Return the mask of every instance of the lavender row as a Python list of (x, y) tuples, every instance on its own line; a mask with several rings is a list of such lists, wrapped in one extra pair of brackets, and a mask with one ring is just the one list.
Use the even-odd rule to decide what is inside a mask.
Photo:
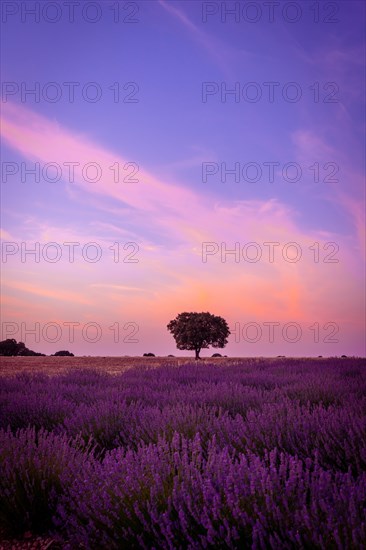
[(0, 531), (52, 533), (61, 539), (65, 548), (157, 548), (360, 548), (366, 537), (366, 381), (364, 360), (353, 358), (343, 360), (335, 359), (242, 360), (234, 364), (188, 364), (178, 367), (172, 363), (158, 368), (135, 368), (114, 377), (102, 371), (76, 370), (52, 378), (42, 374), (24, 374), (1, 379), (0, 394)]
[(0, 431), (2, 475), (0, 479), (1, 499), (1, 519), (8, 527), (46, 531), (59, 539), (64, 549), (83, 548), (92, 550), (96, 548), (193, 549), (215, 548), (274, 549), (293, 548), (360, 549), (366, 539), (365, 509), (366, 473), (355, 477), (350, 473), (333, 473), (320, 467), (316, 459), (303, 460), (277, 450), (267, 451), (260, 457), (250, 452), (235, 454), (227, 447), (220, 450), (214, 438), (203, 444), (199, 433), (192, 440), (175, 433), (169, 442), (162, 437), (156, 444), (142, 444), (134, 451), (121, 448), (107, 452), (102, 461), (98, 460), (91, 448), (81, 448), (80, 441), (30, 428), (13, 433)]
[(300, 366), (293, 363), (286, 367), (277, 364), (265, 367), (251, 366), (224, 367), (187, 365), (181, 368), (137, 369), (118, 376), (95, 372), (77, 371), (58, 377), (22, 375), (2, 381), (0, 427), (16, 429), (32, 426), (74, 437), (80, 435), (86, 442), (91, 436), (101, 451), (121, 446), (135, 450), (139, 443), (156, 443), (161, 435), (169, 439), (175, 431), (191, 439), (199, 432), (204, 442), (214, 436), (220, 449), (228, 445), (238, 452), (250, 451), (261, 456), (265, 450), (278, 449), (304, 458), (317, 456), (320, 464), (324, 467), (346, 472), (350, 468), (354, 474), (366, 470), (366, 378), (360, 362), (350, 360), (352, 367), (327, 365), (320, 367), (313, 364)]

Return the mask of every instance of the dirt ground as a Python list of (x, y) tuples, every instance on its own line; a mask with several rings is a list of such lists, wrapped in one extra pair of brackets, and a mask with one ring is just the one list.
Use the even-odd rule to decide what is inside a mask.
[[(99, 369), (112, 374), (117, 374), (131, 368), (139, 366), (144, 366), (153, 368), (166, 364), (170, 364), (178, 366), (188, 362), (189, 363), (194, 362), (194, 357), (181, 357), (177, 358), (165, 357), (152, 357), (148, 358), (142, 357), (68, 357), (40, 356), (8, 357), (0, 356), (0, 375), (6, 376), (16, 374), (20, 372), (43, 372), (49, 375), (55, 375), (67, 371), (71, 368), (86, 369)], [(226, 364), (239, 361), (239, 358), (205, 358), (201, 361), (207, 362), (224, 363)]]

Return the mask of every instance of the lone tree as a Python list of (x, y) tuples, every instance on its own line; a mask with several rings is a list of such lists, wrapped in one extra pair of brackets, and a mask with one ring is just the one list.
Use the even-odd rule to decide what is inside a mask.
[(227, 339), (230, 333), (229, 328), (225, 320), (221, 317), (213, 315), (207, 312), (197, 313), (192, 313), (184, 312), (179, 314), (175, 319), (169, 322), (167, 328), (172, 334), (176, 342), (178, 350), (195, 350), (195, 360), (201, 359), (199, 355), (202, 348), (207, 348), (211, 346), (215, 348), (223, 348), (228, 343)]

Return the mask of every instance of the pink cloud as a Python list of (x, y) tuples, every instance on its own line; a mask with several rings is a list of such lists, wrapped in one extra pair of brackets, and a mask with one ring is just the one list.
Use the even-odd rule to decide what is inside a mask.
[(43, 298), (51, 298), (53, 302), (53, 300), (62, 301), (62, 302), (67, 301), (74, 303), (85, 305), (86, 304), (91, 304), (90, 299), (80, 296), (80, 294), (75, 292), (66, 291), (59, 287), (46, 288), (26, 282), (16, 281), (8, 281), (6, 280), (2, 282), (3, 286), (28, 294), (34, 294)]

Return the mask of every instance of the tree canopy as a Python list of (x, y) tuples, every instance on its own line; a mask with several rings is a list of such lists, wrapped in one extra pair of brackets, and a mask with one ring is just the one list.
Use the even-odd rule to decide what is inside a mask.
[(181, 350), (194, 350), (196, 359), (201, 358), (199, 356), (201, 349), (211, 346), (215, 348), (223, 348), (228, 343), (227, 339), (230, 333), (229, 327), (226, 322), (222, 317), (213, 315), (208, 312), (194, 313), (196, 312), (184, 312), (177, 315), (175, 319), (170, 321), (167, 328), (172, 334), (176, 342), (177, 348)]

